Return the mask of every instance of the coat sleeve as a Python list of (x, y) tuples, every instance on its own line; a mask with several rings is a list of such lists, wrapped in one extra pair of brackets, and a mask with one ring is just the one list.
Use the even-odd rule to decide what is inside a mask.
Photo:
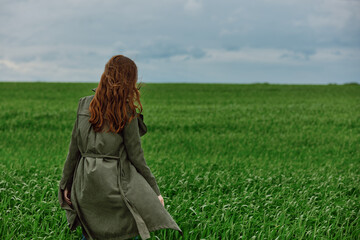
[(155, 178), (147, 164), (145, 159), (143, 150), (141, 146), (141, 138), (140, 140), (141, 129), (139, 129), (139, 124), (141, 124), (142, 119), (138, 119), (139, 116), (133, 118), (131, 122), (126, 124), (123, 131), (124, 142), (127, 153), (130, 161), (134, 165), (138, 172), (142, 175), (152, 188), (157, 195), (157, 196), (161, 195), (160, 191)]
[[(71, 136), (68, 153), (67, 156), (64, 166), (62, 176), (62, 178), (60, 182), (60, 187), (62, 190), (66, 188), (71, 191), (71, 187), (73, 180), (73, 176), (75, 168), (77, 162), (81, 156), (81, 153), (78, 147), (77, 142), (76, 136), (78, 124), (78, 117), (76, 117), (75, 123), (74, 123)], [(78, 108), (77, 113), (79, 110), (79, 106), (78, 104)], [(79, 99), (79, 105), (80, 103), (81, 99), (80, 101)]]

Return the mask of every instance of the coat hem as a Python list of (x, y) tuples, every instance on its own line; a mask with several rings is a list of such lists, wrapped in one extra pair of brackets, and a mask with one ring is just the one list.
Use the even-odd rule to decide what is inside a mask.
[(182, 237), (183, 235), (183, 234), (182, 230), (177, 227), (178, 226), (161, 225), (156, 225), (158, 226), (150, 227), (148, 228), (149, 232), (151, 232), (162, 229), (170, 229), (175, 230), (179, 232)]
[[(130, 233), (116, 237), (106, 237), (103, 239), (112, 240), (123, 240), (134, 237), (139, 235), (139, 233), (137, 232), (132, 232), (134, 233)], [(96, 238), (89, 238), (92, 239), (98, 239)], [(101, 239), (100, 237), (99, 239)]]
[[(166, 229), (171, 229), (175, 230), (179, 232), (181, 236), (183, 236), (183, 232), (177, 228), (173, 226), (163, 225), (159, 225), (152, 227), (148, 228), (149, 232), (152, 232), (157, 230)], [(140, 235), (138, 231), (136, 232), (130, 233), (116, 237), (106, 237), (107, 240), (123, 240), (137, 236), (141, 236)]]

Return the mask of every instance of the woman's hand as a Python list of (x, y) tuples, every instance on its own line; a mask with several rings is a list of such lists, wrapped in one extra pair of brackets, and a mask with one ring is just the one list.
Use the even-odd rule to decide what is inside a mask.
[(162, 196), (160, 194), (158, 197), (162, 205), (164, 206), (164, 200)]
[(64, 191), (64, 198), (68, 205), (71, 205), (72, 204), (70, 200), (70, 195), (71, 197), (70, 190), (69, 192), (67, 188), (65, 188)]

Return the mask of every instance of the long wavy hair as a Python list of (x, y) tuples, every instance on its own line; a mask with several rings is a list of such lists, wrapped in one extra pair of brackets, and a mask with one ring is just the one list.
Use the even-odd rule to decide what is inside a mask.
[(104, 72), (102, 75), (94, 96), (90, 104), (89, 109), (91, 116), (89, 121), (92, 125), (95, 132), (103, 131), (104, 124), (107, 122), (109, 128), (106, 132), (112, 132), (119, 133), (124, 127), (126, 123), (131, 121), (137, 114), (136, 109), (139, 109), (140, 114), (143, 110), (140, 100), (140, 89), (142, 84), (137, 84), (138, 73), (136, 64), (130, 59), (122, 55), (113, 56), (106, 64)]

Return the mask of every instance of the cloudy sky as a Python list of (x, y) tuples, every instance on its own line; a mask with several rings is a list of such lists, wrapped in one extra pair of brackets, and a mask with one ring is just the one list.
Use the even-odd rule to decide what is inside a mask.
[(132, 59), (138, 64), (140, 82), (202, 82), (225, 83), (249, 83), (260, 82), (298, 84), (316, 84), (360, 82), (360, 1), (354, 0), (226, 0), (126, 0), (87, 1), (67, 0), (58, 1), (44, 0), (0, 0), (0, 81), (45, 81), (68, 82), (98, 82), (108, 59), (113, 55), (122, 54)]

